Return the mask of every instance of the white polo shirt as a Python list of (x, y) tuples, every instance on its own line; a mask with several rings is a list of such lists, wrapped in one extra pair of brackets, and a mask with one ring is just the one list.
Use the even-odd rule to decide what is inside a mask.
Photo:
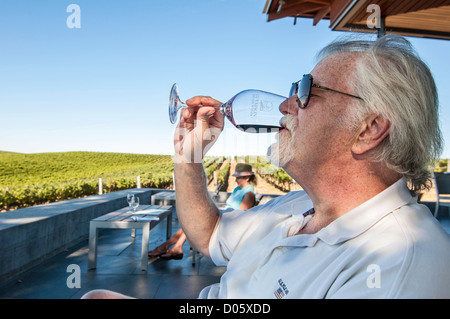
[(450, 237), (432, 215), (427, 207), (417, 203), (417, 199), (411, 196), (405, 181), (401, 179), (390, 187), (368, 201), (337, 219), (315, 234), (294, 235), (311, 218), (302, 214), (312, 208), (312, 202), (304, 192), (292, 192), (277, 198), (264, 205), (246, 211), (236, 210), (222, 214), (211, 237), (209, 247), (212, 260), (218, 265), (226, 265), (227, 269), (219, 283), (205, 288), (198, 298), (450, 298)]

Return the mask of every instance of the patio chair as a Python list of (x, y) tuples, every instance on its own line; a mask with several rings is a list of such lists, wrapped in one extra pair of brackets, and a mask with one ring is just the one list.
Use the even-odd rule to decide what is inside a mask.
[[(436, 191), (437, 197), (434, 215), (437, 218), (439, 210), (439, 206), (445, 206), (450, 207), (450, 173), (434, 173), (434, 180)], [(449, 200), (444, 202), (442, 200)]]

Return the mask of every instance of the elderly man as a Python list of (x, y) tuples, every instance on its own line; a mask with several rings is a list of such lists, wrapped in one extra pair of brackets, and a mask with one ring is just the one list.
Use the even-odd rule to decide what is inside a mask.
[[(177, 213), (183, 229), (192, 245), (219, 265), (226, 265), (227, 269), (219, 283), (205, 288), (199, 298), (450, 298), (450, 238), (426, 207), (417, 203), (417, 194), (429, 186), (428, 163), (441, 152), (441, 138), (438, 122), (438, 101), (436, 89), (431, 73), (414, 52), (407, 40), (396, 36), (386, 36), (375, 41), (337, 40), (322, 50), (315, 68), (292, 85), (290, 97), (278, 107), (283, 115), (278, 141), (268, 149), (271, 160), (278, 162), (303, 188), (305, 192), (292, 192), (248, 211), (235, 210), (221, 215), (208, 194), (203, 164), (192, 162), (192, 155), (200, 150), (205, 152), (218, 137), (225, 119), (213, 106), (221, 103), (210, 97), (197, 96), (187, 101), (189, 107), (183, 111), (175, 136), (175, 178), (177, 189)], [(202, 140), (194, 136), (209, 136)]]
[[(206, 288), (200, 293), (200, 298), (450, 298), (450, 238), (426, 207), (418, 204), (416, 194), (429, 186), (428, 163), (441, 152), (441, 138), (438, 122), (438, 98), (433, 78), (425, 64), (418, 58), (407, 40), (394, 36), (387, 36), (375, 41), (336, 41), (322, 50), (319, 55), (320, 61), (311, 72), (292, 85), (290, 97), (278, 107), (284, 115), (277, 142), (269, 150), (271, 159), (279, 163), (303, 188), (306, 192), (292, 192), (248, 211), (235, 211), (220, 215), (206, 191), (206, 179), (202, 165), (189, 160), (196, 147), (209, 148), (223, 127), (223, 116), (211, 106), (221, 103), (209, 97), (198, 96), (186, 101), (189, 106), (182, 114), (175, 138), (176, 161), (175, 174), (177, 189), (177, 212), (184, 231), (192, 244), (205, 255), (210, 256), (217, 265), (227, 265), (227, 270), (218, 284)], [(202, 144), (192, 136), (197, 130), (214, 132)], [(193, 189), (182, 185), (197, 185)]]

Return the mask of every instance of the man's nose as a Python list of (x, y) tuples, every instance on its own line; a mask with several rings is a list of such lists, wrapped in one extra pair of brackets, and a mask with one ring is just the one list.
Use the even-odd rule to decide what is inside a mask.
[(296, 95), (294, 95), (292, 96), (284, 101), (284, 102), (280, 104), (279, 108), (280, 112), (284, 115), (289, 114), (297, 114), (298, 112), (299, 107), (298, 104), (299, 102), (296, 100), (298, 99)]

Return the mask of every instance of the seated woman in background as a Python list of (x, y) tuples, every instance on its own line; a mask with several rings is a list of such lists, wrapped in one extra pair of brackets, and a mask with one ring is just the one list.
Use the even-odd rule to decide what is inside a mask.
[[(235, 173), (232, 175), (236, 177), (237, 186), (229, 197), (226, 202), (226, 208), (239, 209), (248, 209), (252, 207), (256, 204), (255, 199), (255, 191), (252, 185), (256, 185), (256, 177), (252, 169), (252, 165), (240, 163), (236, 165)], [(182, 247), (186, 239), (186, 237), (181, 227), (171, 238), (153, 250), (148, 253), (149, 257), (159, 257), (162, 259), (183, 259), (183, 251)], [(172, 250), (168, 248), (173, 245)]]
[(236, 177), (237, 186), (226, 202), (227, 208), (240, 209), (249, 209), (255, 205), (255, 193), (253, 185), (256, 185), (256, 177), (254, 173), (250, 164), (244, 164), (240, 163), (236, 165), (235, 173), (232, 175)]

